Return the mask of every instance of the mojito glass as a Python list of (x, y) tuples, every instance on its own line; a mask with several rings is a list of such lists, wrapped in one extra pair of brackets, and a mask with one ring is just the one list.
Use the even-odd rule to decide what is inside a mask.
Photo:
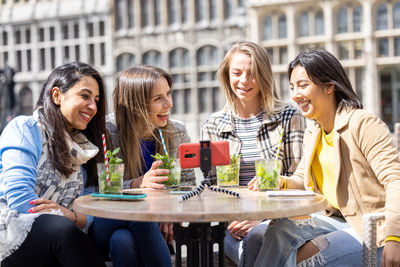
[(257, 189), (262, 191), (265, 190), (279, 189), (280, 187), (280, 162), (279, 160), (277, 165), (275, 162), (275, 159), (260, 159), (255, 161), (255, 165), (257, 184)]
[(238, 161), (231, 161), (231, 164), (227, 165), (217, 166), (216, 167), (217, 182), (218, 186), (226, 187), (237, 186), (239, 185), (240, 162), (240, 160), (236, 160)]
[(109, 185), (106, 178), (106, 168), (104, 163), (99, 163), (97, 164), (98, 176), (99, 192), (103, 194), (122, 194), (123, 186), (124, 164), (110, 164), (108, 165), (109, 169), (109, 173), (110, 183)]
[(175, 159), (171, 165), (171, 168), (166, 168), (164, 165), (164, 164), (158, 167), (160, 169), (169, 169), (170, 171), (170, 173), (168, 175), (169, 179), (166, 181), (161, 183), (165, 185), (166, 188), (174, 188), (180, 186), (181, 170), (179, 162), (179, 159)]

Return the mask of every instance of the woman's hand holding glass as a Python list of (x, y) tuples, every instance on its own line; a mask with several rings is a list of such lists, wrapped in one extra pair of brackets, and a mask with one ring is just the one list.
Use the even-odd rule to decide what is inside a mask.
[[(250, 190), (257, 191), (257, 177), (254, 177), (247, 185), (248, 189)], [(287, 182), (286, 177), (281, 176), (280, 183), (280, 189), (285, 188), (286, 180)]]
[[(140, 178), (141, 180), (139, 187), (144, 188), (148, 188), (161, 189), (165, 188), (165, 184), (160, 184), (160, 182), (164, 182), (168, 180), (170, 178), (166, 175), (170, 172), (166, 169), (157, 169), (161, 164), (162, 166), (162, 161), (154, 161), (152, 164), (151, 168)], [(134, 184), (133, 182), (132, 185)]]

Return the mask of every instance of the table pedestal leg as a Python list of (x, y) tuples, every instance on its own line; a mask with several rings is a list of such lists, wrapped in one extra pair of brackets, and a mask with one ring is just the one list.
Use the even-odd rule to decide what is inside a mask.
[(183, 227), (178, 223), (174, 223), (174, 237), (176, 244), (176, 260), (175, 267), (182, 267), (181, 252), (181, 246), (186, 244), (187, 250), (187, 266), (200, 267), (208, 267), (213, 266), (213, 245), (216, 243), (219, 247), (218, 258), (219, 266), (224, 267), (224, 243), (225, 231), (227, 226), (227, 222), (219, 222), (219, 224), (211, 227), (211, 223), (190, 223), (188, 227)]

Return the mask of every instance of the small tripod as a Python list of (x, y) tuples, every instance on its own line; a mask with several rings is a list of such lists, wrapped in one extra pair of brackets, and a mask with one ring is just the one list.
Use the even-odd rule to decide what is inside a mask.
[(212, 192), (219, 192), (224, 193), (235, 196), (235, 197), (239, 198), (240, 194), (236, 192), (223, 188), (215, 187), (211, 186), (210, 175), (210, 171), (212, 166), (211, 155), (210, 141), (200, 141), (200, 168), (203, 173), (204, 179), (199, 186), (195, 188), (191, 191), (184, 195), (178, 197), (179, 201), (183, 201), (188, 199), (203, 192), (206, 185)]

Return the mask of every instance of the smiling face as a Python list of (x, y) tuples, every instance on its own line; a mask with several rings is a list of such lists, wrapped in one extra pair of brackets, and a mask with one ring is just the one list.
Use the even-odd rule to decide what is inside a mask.
[(151, 91), (150, 98), (149, 112), (150, 118), (151, 123), (158, 127), (166, 127), (169, 116), (169, 113), (173, 105), (171, 93), (171, 89), (166, 79), (163, 76), (162, 78), (158, 78), (154, 86)]
[(67, 121), (69, 130), (74, 129), (85, 130), (88, 124), (97, 112), (97, 103), (100, 99), (99, 92), (99, 87), (97, 82), (92, 76), (83, 76), (80, 81), (65, 92), (63, 94), (58, 87), (54, 87), (51, 92), (53, 102), (60, 107), (60, 111)]
[(292, 92), (292, 99), (298, 104), (302, 111), (303, 116), (307, 118), (317, 120), (321, 125), (329, 118), (328, 114), (334, 114), (336, 109), (335, 108), (335, 103), (334, 90), (333, 86), (320, 86), (314, 83), (309, 77), (306, 70), (302, 66), (298, 66), (293, 69), (291, 74), (290, 81), (290, 88)]
[(258, 106), (260, 99), (260, 88), (251, 72), (252, 61), (250, 56), (245, 54), (241, 52), (236, 52), (232, 57), (231, 61), (229, 65), (229, 78), (231, 89), (238, 98), (240, 102), (248, 104), (253, 104)]

